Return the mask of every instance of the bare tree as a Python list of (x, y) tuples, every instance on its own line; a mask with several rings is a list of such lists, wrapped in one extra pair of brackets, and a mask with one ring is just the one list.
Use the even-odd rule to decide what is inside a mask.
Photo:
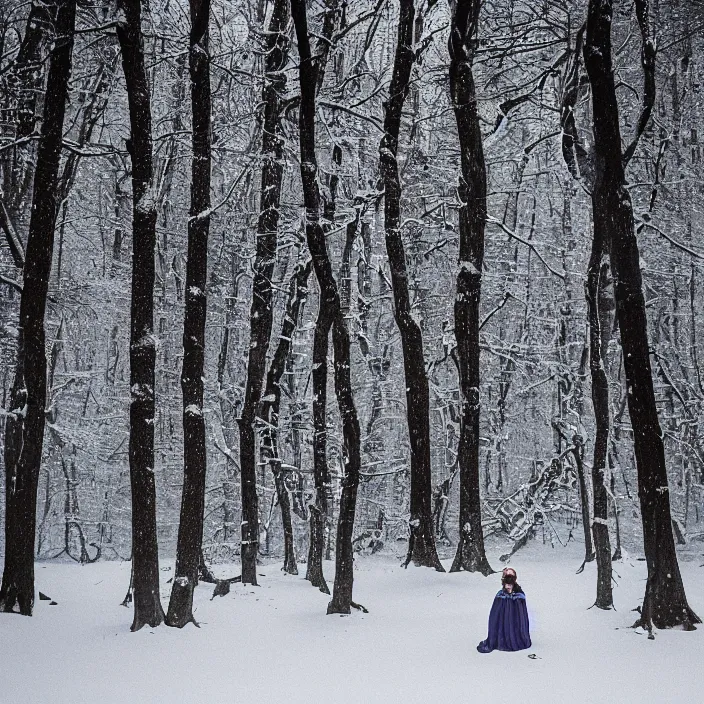
[(183, 402), (184, 481), (181, 508), (175, 573), (166, 621), (168, 625), (180, 627), (195, 621), (192, 611), (193, 591), (197, 583), (201, 558), (206, 472), (206, 437), (203, 411), (207, 265), (209, 226), (210, 222), (211, 116), (210, 67), (208, 38), (210, 0), (190, 0), (191, 28), (189, 43), (189, 65), (193, 122), (192, 129), (193, 144), (190, 217), (188, 223), (188, 248), (185, 287), (185, 311), (183, 340), (184, 354), (181, 379)]
[(5, 422), (6, 519), (5, 532), (5, 558), (0, 597), (0, 611), (32, 615), (34, 600), (34, 553), (37, 493), (44, 437), (47, 376), (44, 323), (53, 252), (54, 231), (58, 210), (58, 177), (64, 122), (72, 63), (76, 10), (76, 0), (56, 0), (54, 44), (50, 54), (47, 89), (45, 96), (33, 190), (31, 217), (27, 242), (19, 316), (19, 337), (14, 381), (11, 394), (10, 409)]
[[(608, 609), (613, 607), (611, 552), (608, 525), (608, 498), (605, 481), (610, 429), (609, 388), (605, 365), (605, 357), (611, 337), (614, 319), (613, 289), (608, 258), (609, 245), (604, 239), (609, 233), (595, 228), (585, 287), (589, 336), (588, 347), (592, 403), (594, 411), (595, 429), (592, 470), (593, 504), (593, 521), (590, 522), (585, 477), (581, 460), (577, 463), (585, 538), (585, 558), (580, 570), (596, 556), (597, 566), (597, 594), (595, 604), (598, 608)], [(592, 161), (582, 142), (575, 117), (575, 111), (582, 83), (585, 24), (577, 32), (575, 46), (567, 63), (561, 101), (562, 153), (570, 174), (590, 192), (593, 187), (593, 174)], [(576, 448), (575, 458), (579, 455), (580, 448)]]
[[(330, 521), (331, 478), (327, 457), (327, 394), (329, 337), (333, 320), (328, 303), (323, 309), (321, 292), (320, 312), (315, 324), (312, 355), (313, 419), (313, 465), (315, 496), (309, 507), (309, 519), (310, 531), (306, 578), (324, 593), (330, 593), (323, 573), (322, 564), (327, 534)], [(322, 86), (329, 53), (329, 47), (338, 18), (339, 0), (325, 0), (321, 31), (315, 47), (315, 56), (311, 55), (311, 72), (315, 72), (312, 78), (315, 88), (312, 100), (313, 104)], [(320, 219), (320, 195), (317, 191), (317, 218)], [(315, 159), (315, 136), (313, 131), (313, 156)], [(310, 117), (310, 126), (314, 130), (314, 117)], [(325, 237), (325, 228), (321, 222), (322, 234)], [(329, 278), (334, 282), (331, 269)], [(304, 204), (306, 198), (304, 185)], [(310, 193), (311, 203), (314, 196)], [(315, 164), (317, 170), (317, 157)]]
[(610, 233), (601, 228), (596, 228), (596, 220), (591, 254), (587, 273), (586, 292), (588, 307), (590, 371), (591, 375), (592, 399), (595, 417), (595, 432), (592, 474), (594, 516), (592, 527), (597, 563), (597, 592), (595, 604), (598, 608), (608, 609), (613, 607), (611, 552), (608, 524), (608, 500), (605, 477), (610, 427), (609, 396), (609, 386), (604, 364), (604, 359), (613, 324), (614, 310), (608, 258), (608, 243), (603, 240)]
[(266, 370), (266, 362), (273, 321), (273, 298), (272, 279), (276, 258), (278, 235), (279, 209), (283, 168), (283, 140), (280, 133), (280, 105), (285, 87), (285, 77), (283, 70), (288, 59), (288, 38), (286, 32), (290, 16), (288, 0), (275, 0), (266, 37), (265, 74), (263, 99), (264, 113), (262, 136), (262, 152), (263, 156), (260, 205), (256, 242), (256, 252), (250, 320), (250, 337), (245, 394), (239, 426), (240, 430), (240, 463), (242, 494), (242, 543), (241, 554), (243, 583), (256, 584), (256, 563), (259, 537), (258, 502), (256, 487), (256, 422)]
[[(320, 221), (321, 202), (317, 177), (318, 171), (315, 134), (315, 97), (319, 74), (319, 66), (311, 51), (305, 0), (292, 0), (291, 7), (298, 43), (301, 99), (299, 114), (301, 174), (306, 215), (306, 236), (319, 288), (319, 307), (316, 340), (320, 350), (324, 341), (325, 355), (317, 359), (314, 348), (313, 364), (321, 364), (323, 370), (327, 369), (327, 337), (332, 327), (335, 389), (342, 423), (344, 460), (344, 470), (336, 545), (336, 568), (333, 596), (328, 606), (328, 613), (349, 613), (352, 606), (356, 606), (352, 600), (353, 580), (353, 554), (352, 539), (361, 461), (360, 454), (360, 427), (352, 393), (349, 331), (342, 310), (338, 288), (333, 273), (323, 228)], [(314, 395), (324, 389), (325, 385), (318, 378), (318, 385), (314, 382)]]
[(392, 78), (385, 110), (384, 133), (379, 146), (380, 169), (384, 185), (384, 225), (393, 292), (395, 318), (401, 337), (404, 364), (407, 420), (410, 443), (410, 472), (411, 476), (409, 538), (406, 566), (412, 561), (419, 566), (433, 567), (439, 571), (444, 571), (437, 554), (433, 530), (430, 437), (430, 395), (423, 348), (422, 329), (413, 314), (409, 290), (406, 256), (402, 237), (400, 217), (401, 186), (398, 165), (398, 147), (403, 106), (409, 91), (411, 74), (419, 46), (420, 37), (415, 37), (418, 48), (414, 49), (415, 8), (413, 0), (400, 0), (400, 14)]
[(282, 379), (287, 362), (290, 358), (292, 338), (308, 294), (308, 281), (312, 268), (312, 261), (297, 264), (290, 280), (287, 300), (278, 343), (268, 370), (261, 414), (264, 425), (262, 444), (262, 461), (268, 463), (271, 467), (281, 513), (284, 536), (284, 562), (283, 571), (290, 574), (298, 574), (295, 555), (290, 496), (287, 488), (279, 454), (278, 438), (279, 418), (282, 390)]
[(130, 424), (129, 455), (132, 498), (132, 541), (134, 617), (131, 629), (137, 631), (147, 624), (155, 628), (164, 621), (164, 615), (160, 600), (154, 462), (155, 382), (156, 339), (153, 331), (156, 227), (157, 215), (153, 180), (152, 127), (149, 83), (146, 70), (141, 25), (141, 0), (121, 0), (118, 4), (121, 15), (116, 29), (120, 45), (129, 105), (130, 135), (127, 145), (132, 164), (132, 244), (133, 248), (132, 267), (130, 350)]
[(486, 576), (493, 572), (485, 555), (481, 511), (479, 457), (480, 411), (480, 308), (482, 273), (484, 262), (484, 235), (486, 219), (486, 171), (472, 65), (478, 41), (480, 2), (476, 0), (459, 0), (454, 8), (449, 42), (450, 64), (450, 86), (460, 145), (461, 171), (458, 192), (460, 202), (459, 217), (459, 262), (454, 309), (461, 402), (460, 431), (458, 454), (460, 485), (459, 543), (451, 571), (478, 571)]
[(611, 33), (613, 6), (612, 0), (590, 0), (584, 51), (585, 63), (592, 89), (595, 165), (592, 205), (595, 233), (609, 245), (610, 262), (614, 278), (614, 292), (628, 392), (628, 408), (634, 432), (634, 441), (648, 578), (639, 624), (647, 628), (683, 626), (691, 630), (700, 620), (688, 605), (675, 550), (663, 440), (656, 407), (647, 333), (647, 322), (638, 244), (634, 229), (633, 207), (625, 176), (625, 166), (635, 151), (638, 139), (646, 127), (655, 100), (655, 43), (650, 34), (648, 0), (636, 0), (636, 12), (642, 35), (642, 64), (645, 80), (643, 106), (634, 140), (623, 150), (612, 59)]

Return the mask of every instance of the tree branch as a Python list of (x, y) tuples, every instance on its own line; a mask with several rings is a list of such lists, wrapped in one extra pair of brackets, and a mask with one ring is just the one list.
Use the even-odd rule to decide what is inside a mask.
[(634, 154), (640, 139), (649, 121), (654, 106), (656, 91), (655, 64), (656, 52), (656, 44), (651, 35), (649, 21), (649, 0), (635, 0), (635, 7), (636, 14), (642, 38), (641, 63), (644, 74), (643, 103), (635, 134), (631, 142), (623, 154), (623, 164), (625, 169)]

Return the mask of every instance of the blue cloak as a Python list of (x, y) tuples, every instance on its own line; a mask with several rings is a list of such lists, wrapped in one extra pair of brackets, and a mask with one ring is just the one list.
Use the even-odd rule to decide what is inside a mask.
[(481, 653), (488, 653), (494, 650), (507, 651), (516, 651), (532, 647), (529, 631), (529, 622), (525, 594), (521, 591), (509, 593), (502, 589), (496, 595), (489, 615), (488, 637), (477, 646), (477, 650)]

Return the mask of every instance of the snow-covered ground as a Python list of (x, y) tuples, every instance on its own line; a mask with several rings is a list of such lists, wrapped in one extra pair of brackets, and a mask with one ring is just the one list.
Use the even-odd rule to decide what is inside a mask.
[[(55, 606), (38, 601), (33, 619), (0, 613), (0, 703), (5, 704), (242, 704), (291, 702), (386, 703), (440, 702), (444, 704), (509, 700), (522, 704), (563, 702), (697, 702), (704, 688), (704, 626), (695, 632), (657, 632), (654, 642), (630, 626), (638, 615), (631, 611), (643, 598), (645, 563), (631, 558), (615, 564), (617, 612), (588, 609), (594, 598), (595, 568), (590, 564), (582, 575), (575, 575), (580, 553), (535, 545), (520, 552), (513, 561), (528, 598), (533, 646), (528, 652), (478, 654), (475, 645), (485, 637), (488, 611), (499, 582), (498, 575), (444, 574), (417, 568), (402, 569), (392, 556), (359, 557), (356, 563), (355, 598), (371, 612), (346, 617), (325, 615), (328, 597), (315, 590), (301, 577), (283, 576), (277, 563), (261, 567), (261, 587), (234, 585), (230, 595), (210, 601), (212, 586), (204, 584), (197, 589), (197, 615), (202, 627), (144, 629), (130, 634), (131, 610), (120, 606), (129, 577), (129, 564), (104, 562), (83, 567), (73, 564), (37, 564), (37, 587), (59, 603)], [(701, 559), (681, 563), (689, 600), (700, 616), (704, 615), (704, 594), (699, 585), (704, 572)], [(168, 599), (168, 563), (164, 563), (162, 595)]]

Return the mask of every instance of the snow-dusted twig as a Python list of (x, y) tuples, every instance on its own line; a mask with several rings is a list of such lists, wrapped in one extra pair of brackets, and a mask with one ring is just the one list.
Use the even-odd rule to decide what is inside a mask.
[(500, 220), (492, 216), (487, 216), (487, 224), (492, 224), (497, 226), (510, 237), (533, 251), (541, 262), (549, 272), (563, 280), (566, 278), (564, 273), (560, 273), (548, 264), (546, 260), (533, 243), (521, 237), (511, 230)]

